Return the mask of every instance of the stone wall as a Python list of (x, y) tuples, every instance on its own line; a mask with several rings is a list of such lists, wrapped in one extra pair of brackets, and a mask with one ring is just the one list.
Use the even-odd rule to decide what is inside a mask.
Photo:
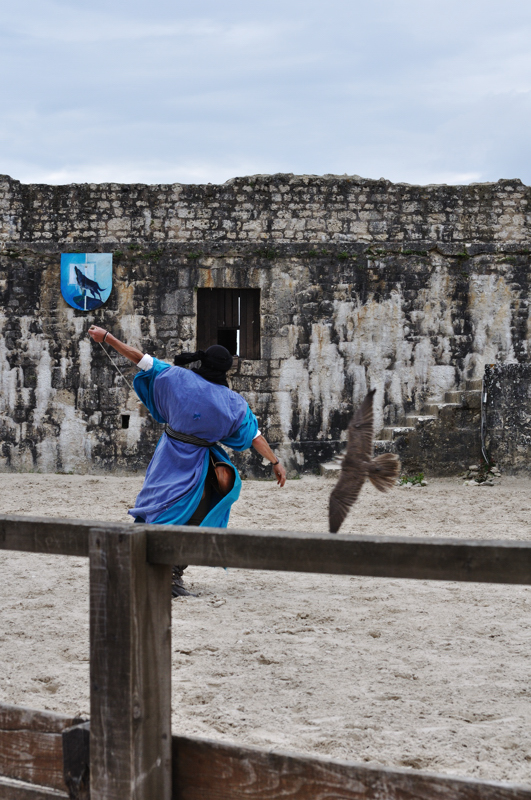
[(488, 455), (496, 465), (506, 472), (513, 473), (531, 471), (531, 364), (500, 364), (486, 367), (485, 378), (485, 386), (487, 394), (486, 415), (486, 443)]
[[(145, 186), (135, 185), (27, 186), (3, 176), (0, 183), (0, 469), (53, 471), (134, 470), (145, 468), (159, 433), (102, 351), (85, 336), (90, 323), (102, 325), (134, 345), (168, 361), (181, 349), (195, 349), (197, 287), (261, 288), (262, 358), (256, 361), (240, 361), (231, 382), (250, 401), (264, 432), (293, 470), (313, 469), (340, 449), (350, 414), (369, 386), (376, 386), (376, 428), (399, 424), (409, 415), (482, 376), (485, 363), (525, 363), (529, 357), (531, 189), (516, 180), (462, 187), (397, 185), (354, 177), (278, 175), (236, 179), (221, 186)], [(104, 307), (86, 314), (69, 307), (59, 294), (60, 252), (114, 253), (114, 290)], [(240, 460), (248, 473), (260, 474), (260, 461), (252, 454)], [(130, 415), (129, 428), (121, 429), (122, 414)]]
[(0, 175), (1, 239), (7, 241), (56, 242), (62, 244), (89, 242), (127, 243), (132, 240), (152, 243), (167, 242), (281, 242), (285, 243), (370, 242), (503, 242), (524, 243), (529, 241), (530, 190), (518, 180), (466, 186), (415, 186), (344, 176), (309, 176), (275, 175), (233, 179), (222, 185), (150, 185), (89, 184), (62, 186), (24, 185)]

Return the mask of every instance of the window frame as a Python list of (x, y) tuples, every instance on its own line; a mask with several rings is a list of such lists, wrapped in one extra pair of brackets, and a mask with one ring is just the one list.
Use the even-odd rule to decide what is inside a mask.
[(239, 334), (239, 352), (237, 357), (248, 360), (257, 360), (261, 359), (260, 312), (260, 289), (208, 288), (197, 288), (196, 339), (198, 349), (206, 350), (210, 346), (218, 343), (218, 331), (223, 330), (236, 330)]

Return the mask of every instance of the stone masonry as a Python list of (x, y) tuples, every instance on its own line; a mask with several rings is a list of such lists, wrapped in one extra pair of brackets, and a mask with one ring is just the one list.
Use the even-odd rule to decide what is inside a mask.
[[(91, 323), (101, 325), (142, 350), (171, 361), (178, 350), (196, 348), (196, 289), (208, 287), (261, 289), (261, 359), (239, 361), (231, 385), (249, 400), (264, 433), (292, 471), (313, 470), (343, 449), (349, 418), (369, 387), (376, 387), (376, 426), (382, 440), (397, 448), (409, 468), (451, 474), (479, 457), (477, 392), (486, 364), (524, 364), (529, 360), (531, 189), (515, 179), (467, 186), (413, 186), (346, 176), (273, 175), (234, 179), (220, 186), (90, 184), (63, 186), (23, 185), (3, 175), (0, 184), (0, 470), (128, 472), (145, 469), (160, 432), (103, 353), (85, 334)], [(60, 256), (62, 252), (113, 252), (114, 286), (106, 305), (89, 314), (66, 305), (60, 293)], [(269, 474), (252, 452), (238, 459), (247, 474)], [(129, 377), (134, 372), (113, 354)], [(122, 415), (129, 415), (129, 427), (121, 428)]]
[(485, 441), (488, 457), (505, 472), (513, 473), (530, 470), (531, 448), (531, 364), (499, 364), (486, 367), (485, 382), (486, 401), (485, 406)]

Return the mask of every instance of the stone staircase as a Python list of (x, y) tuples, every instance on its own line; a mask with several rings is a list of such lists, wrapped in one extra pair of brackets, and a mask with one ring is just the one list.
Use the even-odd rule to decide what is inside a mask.
[[(402, 425), (386, 426), (381, 430), (374, 443), (375, 454), (389, 452), (397, 454), (401, 460), (403, 473), (427, 472), (432, 475), (450, 475), (464, 470), (472, 463), (479, 463), (481, 459), (480, 426), (481, 392), (482, 380), (467, 381), (464, 389), (446, 393), (442, 402), (436, 399), (427, 399), (420, 413), (406, 415)], [(338, 477), (343, 455), (339, 454), (330, 462), (320, 465), (320, 474), (327, 477)]]

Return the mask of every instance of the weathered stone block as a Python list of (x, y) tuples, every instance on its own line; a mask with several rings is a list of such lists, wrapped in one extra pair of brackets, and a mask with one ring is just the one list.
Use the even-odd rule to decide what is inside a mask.
[(177, 289), (177, 290), (165, 293), (163, 293), (161, 300), (161, 310), (163, 314), (170, 315), (183, 315), (193, 313), (193, 295), (190, 291), (183, 289)]

